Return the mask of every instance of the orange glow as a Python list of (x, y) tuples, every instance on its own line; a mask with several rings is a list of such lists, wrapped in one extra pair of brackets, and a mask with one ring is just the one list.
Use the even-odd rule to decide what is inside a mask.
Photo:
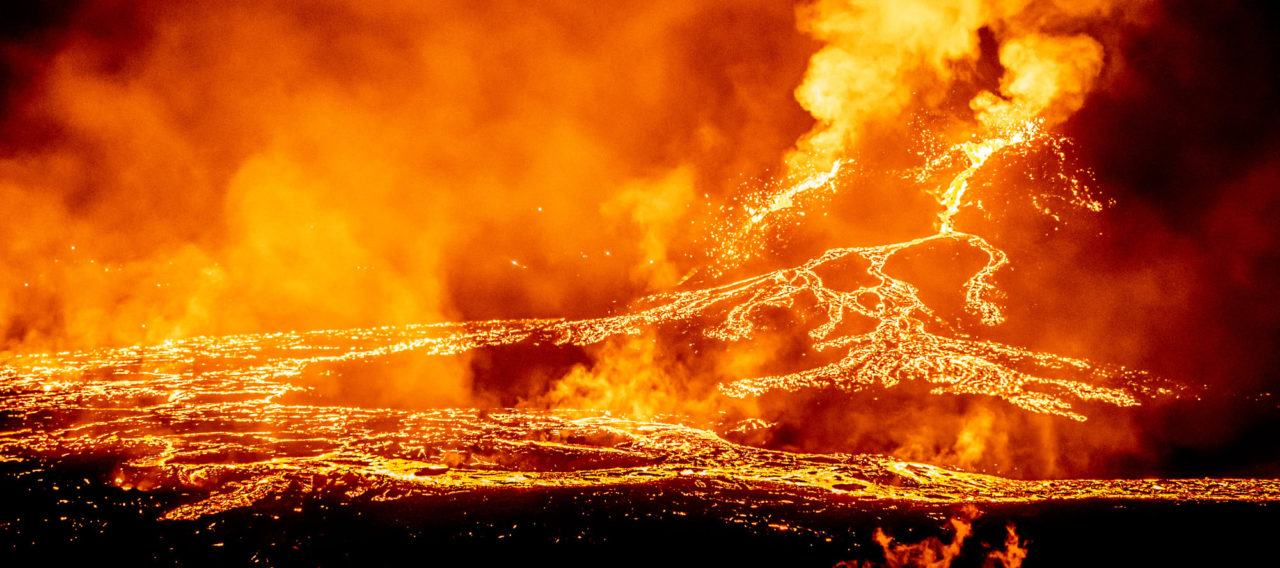
[[(351, 2), (134, 3), (131, 42), (108, 46), (93, 34), (93, 21), (109, 16), (87, 7), (82, 24), (50, 60), (29, 113), (58, 132), (50, 141), (0, 158), (0, 200), (7, 218), (0, 258), (3, 346), (25, 350), (150, 342), (195, 335), (433, 322), (490, 314), (588, 314), (627, 294), (668, 285), (688, 267), (679, 232), (695, 217), (690, 208), (702, 193), (722, 193), (739, 174), (764, 171), (803, 127), (804, 113), (786, 100), (804, 61), (789, 8), (751, 0), (723, 4), (624, 2), (599, 15), (567, 4)], [(760, 58), (741, 38), (776, 33), (792, 37), (791, 58)], [(707, 51), (721, 53), (724, 60), (703, 60)]]
[[(967, 505), (950, 518), (949, 524), (953, 534), (948, 544), (936, 537), (930, 537), (918, 543), (905, 543), (896, 541), (879, 528), (874, 532), (873, 541), (882, 548), (885, 559), (883, 566), (887, 568), (948, 568), (960, 556), (965, 542), (972, 534), (972, 521), (982, 514), (975, 508)], [(1026, 544), (1017, 535), (1013, 526), (1009, 524), (1003, 550), (996, 550), (988, 553), (984, 567), (1019, 568), (1027, 555)], [(847, 561), (836, 564), (836, 568), (871, 568), (882, 565), (872, 562)]]

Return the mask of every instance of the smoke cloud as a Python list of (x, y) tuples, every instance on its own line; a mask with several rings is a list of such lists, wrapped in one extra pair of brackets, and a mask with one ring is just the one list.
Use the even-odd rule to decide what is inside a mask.
[(197, 3), (88, 1), (15, 12), (2, 49), (6, 86), (0, 162), (0, 202), (4, 210), (1, 311), (5, 344), (36, 348), (128, 343), (210, 333), (337, 327), (525, 315), (590, 315), (607, 311), (614, 302), (671, 282), (684, 256), (674, 228), (689, 224), (703, 194), (721, 195), (743, 176), (761, 173), (808, 124), (789, 92), (803, 70), (808, 41), (795, 32), (791, 8), (758, 1), (707, 4), (630, 2), (597, 12), (562, 3), (265, 2)]

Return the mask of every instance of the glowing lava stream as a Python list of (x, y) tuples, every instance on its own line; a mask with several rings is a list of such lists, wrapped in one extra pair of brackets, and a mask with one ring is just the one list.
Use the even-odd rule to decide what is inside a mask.
[[(811, 300), (826, 320), (808, 332), (817, 351), (843, 350), (844, 355), (836, 362), (788, 374), (737, 379), (719, 386), (722, 393), (734, 397), (757, 396), (771, 390), (793, 391), (819, 387), (855, 391), (877, 384), (890, 387), (907, 380), (929, 381), (933, 394), (976, 394), (997, 397), (1026, 410), (1085, 420), (1085, 416), (1073, 410), (1067, 396), (1128, 407), (1139, 403), (1134, 394), (1120, 388), (1046, 376), (1058, 372), (1088, 375), (1097, 382), (1131, 378), (1137, 374), (1122, 369), (1100, 370), (1081, 360), (976, 339), (954, 330), (920, 299), (916, 286), (886, 274), (885, 265), (895, 255), (909, 249), (950, 243), (970, 247), (985, 255), (986, 263), (964, 283), (965, 310), (990, 327), (1005, 319), (995, 300), (995, 274), (1008, 263), (1006, 255), (981, 237), (954, 230), (954, 218), (963, 204), (969, 178), (994, 154), (1008, 147), (1053, 142), (1034, 122), (1026, 122), (1007, 135), (956, 146), (970, 161), (938, 196), (941, 210), (938, 233), (902, 243), (865, 247), (831, 249), (802, 265), (710, 288), (661, 292), (637, 301), (629, 312), (588, 320), (532, 319), (408, 326), (394, 333), (404, 340), (338, 354), (290, 359), (272, 373), (295, 375), (311, 364), (375, 358), (412, 349), (427, 355), (450, 355), (481, 348), (515, 343), (593, 345), (612, 337), (634, 335), (662, 325), (695, 324), (706, 337), (728, 343), (752, 338), (762, 311), (771, 308), (792, 309), (800, 298)], [(829, 170), (766, 197), (761, 207), (747, 208), (749, 229), (768, 222), (771, 216), (794, 214), (796, 196), (829, 187), (842, 162), (838, 162)], [(829, 287), (822, 276), (852, 264), (865, 266), (866, 286), (844, 291)], [(874, 323), (872, 330), (858, 334), (840, 333), (849, 318), (866, 318)], [(723, 241), (720, 251), (737, 251), (745, 230)], [(263, 336), (253, 335), (222, 338), (218, 343), (258, 343)], [(1076, 194), (1073, 201), (1096, 211), (1101, 205)], [(364, 336), (367, 332), (354, 330), (338, 335)], [(166, 343), (177, 347), (199, 339)]]
[[(971, 338), (954, 331), (919, 298), (917, 287), (885, 273), (885, 264), (897, 253), (913, 248), (953, 242), (983, 252), (987, 263), (964, 283), (965, 309), (989, 327), (1004, 322), (1003, 310), (994, 302), (996, 273), (1008, 263), (1006, 254), (978, 236), (954, 230), (954, 218), (962, 207), (969, 180), (997, 151), (1021, 145), (1058, 143), (1041, 130), (1039, 124), (1029, 120), (1003, 136), (957, 145), (970, 162), (938, 196), (941, 208), (938, 233), (902, 243), (865, 247), (832, 249), (802, 265), (711, 288), (658, 293), (638, 301), (632, 311), (615, 316), (585, 320), (513, 320), (466, 324), (456, 332), (448, 325), (431, 327), (445, 334), (343, 355), (336, 360), (369, 358), (412, 349), (440, 355), (523, 341), (557, 344), (591, 345), (616, 336), (639, 334), (656, 326), (683, 323), (700, 323), (704, 336), (729, 343), (752, 338), (760, 313), (767, 308), (793, 308), (800, 298), (812, 299), (827, 321), (808, 332), (818, 351), (842, 349), (845, 354), (838, 362), (784, 375), (739, 379), (719, 386), (722, 393), (734, 397), (757, 396), (772, 390), (794, 391), (819, 387), (855, 391), (877, 384), (888, 388), (908, 379), (929, 381), (933, 394), (974, 394), (998, 397), (1021, 408), (1082, 421), (1087, 417), (1073, 410), (1067, 395), (1083, 401), (1100, 401), (1119, 406), (1138, 405), (1137, 397), (1123, 389), (1041, 375), (1056, 372), (1086, 373), (1099, 383), (1138, 375), (1122, 369), (1102, 371), (1081, 360)], [(741, 241), (775, 215), (793, 215), (797, 196), (829, 186), (842, 164), (838, 161), (831, 169), (765, 197), (760, 207), (747, 207), (746, 228), (731, 235), (718, 249), (724, 254), (741, 254)], [(865, 264), (870, 284), (846, 292), (827, 286), (822, 276), (852, 262)], [(847, 318), (861, 316), (877, 322), (869, 333), (841, 335), (838, 331)], [(1102, 204), (1082, 196), (1073, 184), (1073, 203), (1097, 211)], [(931, 327), (950, 331), (954, 338), (930, 332)]]
[[(324, 493), (339, 487), (348, 495), (381, 499), (508, 487), (681, 483), (692, 476), (710, 483), (744, 484), (768, 492), (821, 499), (840, 494), (854, 499), (1018, 501), (1073, 498), (1280, 500), (1280, 482), (1256, 480), (1111, 481), (1016, 481), (904, 462), (883, 456), (793, 454), (733, 444), (706, 430), (581, 411), (376, 410), (332, 405), (295, 379), (312, 365), (377, 358), (405, 350), (440, 356), (512, 343), (589, 345), (667, 325), (683, 325), (717, 341), (732, 342), (752, 338), (763, 311), (809, 301), (822, 321), (808, 332), (816, 349), (843, 353), (835, 362), (788, 374), (731, 380), (718, 386), (724, 395), (739, 397), (818, 387), (855, 391), (877, 384), (889, 387), (904, 381), (926, 381), (936, 394), (977, 394), (997, 397), (1026, 410), (1084, 420), (1070, 399), (1126, 406), (1138, 404), (1137, 392), (1097, 383), (1134, 378), (1127, 370), (1101, 370), (1084, 361), (976, 339), (955, 331), (920, 300), (918, 288), (885, 272), (888, 260), (914, 247), (957, 244), (985, 254), (986, 263), (964, 283), (966, 310), (987, 326), (1004, 320), (993, 298), (995, 273), (1008, 263), (1004, 253), (979, 236), (955, 231), (951, 221), (963, 202), (968, 177), (1000, 149), (1035, 142), (1036, 136), (1012, 136), (963, 149), (971, 162), (939, 200), (944, 207), (937, 234), (889, 245), (832, 249), (802, 265), (710, 288), (662, 292), (643, 299), (622, 314), (587, 320), (535, 319), (194, 338), (147, 346), (11, 357), (0, 369), (0, 414), (8, 431), (0, 432), (0, 459), (47, 459), (90, 453), (126, 456), (114, 483), (123, 487), (175, 487), (205, 493), (205, 499), (170, 512), (168, 518), (190, 518), (253, 504), (269, 496), (296, 491)], [(862, 268), (865, 284), (851, 290), (834, 289), (823, 278), (852, 264)], [(751, 215), (791, 214), (787, 200), (774, 200), (778, 206)], [(873, 322), (869, 332), (848, 332), (852, 318)], [(1052, 377), (1059, 373), (1092, 378), (1089, 382)], [(805, 186), (808, 192), (829, 184), (829, 177)]]

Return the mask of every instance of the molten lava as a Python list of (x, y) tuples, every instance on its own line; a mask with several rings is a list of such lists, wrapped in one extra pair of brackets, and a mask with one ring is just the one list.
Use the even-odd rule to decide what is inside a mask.
[[(720, 394), (735, 398), (826, 387), (845, 392), (918, 380), (929, 384), (933, 395), (986, 395), (1027, 410), (1084, 421), (1070, 401), (1100, 401), (1119, 407), (1138, 405), (1140, 396), (1164, 396), (1171, 392), (1144, 384), (1140, 373), (1102, 371), (1084, 361), (976, 339), (956, 331), (921, 301), (913, 284), (888, 275), (884, 265), (904, 250), (944, 243), (977, 249), (987, 262), (964, 283), (965, 308), (988, 326), (1002, 321), (993, 276), (1008, 263), (1006, 255), (979, 236), (954, 231), (952, 219), (963, 203), (966, 180), (996, 151), (1041, 140), (1032, 124), (1015, 135), (960, 147), (972, 162), (940, 194), (943, 207), (937, 234), (883, 246), (833, 249), (800, 266), (706, 289), (679, 290), (650, 295), (619, 315), (585, 320), (515, 320), (199, 338), (136, 347), (13, 357), (7, 364), (1, 410), (11, 419), (1, 447), (6, 456), (50, 459), (84, 452), (127, 456), (114, 482), (123, 487), (165, 487), (199, 491), (206, 499), (168, 512), (167, 519), (190, 519), (256, 503), (289, 491), (326, 492), (336, 483), (349, 498), (382, 500), (502, 487), (570, 487), (671, 483), (682, 478), (747, 485), (841, 504), (877, 500), (955, 503), (1077, 499), (1280, 500), (1280, 482), (1267, 480), (1212, 480), (1016, 481), (868, 455), (813, 455), (778, 452), (730, 443), (708, 428), (622, 417), (586, 410), (470, 410), (390, 411), (341, 406), (317, 399), (305, 377), (342, 371), (333, 364), (371, 363), (406, 352), (441, 358), (501, 345), (589, 345), (669, 326), (729, 344), (751, 339), (766, 308), (794, 308), (802, 295), (817, 300), (810, 309), (820, 320), (807, 334), (819, 351), (839, 350), (836, 362), (782, 375), (740, 378), (719, 385)], [(861, 265), (866, 284), (846, 291), (830, 288), (822, 275)], [(849, 317), (867, 318), (873, 323), (866, 333), (840, 333)], [(777, 198), (769, 210), (752, 212), (752, 224), (787, 210)], [(827, 180), (810, 180), (784, 192), (812, 191)], [(1052, 378), (1055, 373), (1091, 376), (1092, 381)]]

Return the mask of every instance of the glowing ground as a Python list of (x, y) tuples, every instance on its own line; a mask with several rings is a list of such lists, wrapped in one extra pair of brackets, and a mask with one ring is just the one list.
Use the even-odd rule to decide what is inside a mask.
[[(873, 554), (869, 538), (873, 527), (898, 527), (900, 539), (938, 533), (947, 512), (969, 503), (988, 513), (977, 534), (996, 544), (1004, 521), (1054, 524), (1053, 540), (1081, 534), (1056, 525), (1061, 519), (1081, 517), (1113, 527), (1136, 515), (1148, 520), (1147, 531), (1173, 522), (1206, 528), (1205, 519), (1273, 522), (1280, 481), (1251, 479), (1013, 480), (868, 455), (788, 453), (735, 444), (718, 436), (714, 426), (624, 419), (601, 412), (467, 409), (391, 410), (334, 405), (295, 383), (317, 359), (402, 342), (426, 328), (386, 328), (374, 330), (199, 339), (150, 347), (13, 358), (0, 385), (5, 483), (18, 498), (0, 527), (10, 555), (87, 553), (140, 538), (119, 533), (123, 526), (160, 534), (151, 562), (177, 555), (194, 564), (191, 547), (207, 547), (224, 560), (352, 564), (426, 547), (478, 555), (489, 560), (557, 550), (568, 564), (603, 553), (641, 558), (647, 538), (691, 539), (702, 561), (769, 549), (813, 566)], [(68, 539), (79, 544), (62, 552), (49, 548)], [(375, 548), (351, 543), (356, 537), (381, 542)], [(1036, 542), (1046, 537), (1023, 529)], [(329, 548), (349, 544), (341, 555)]]

